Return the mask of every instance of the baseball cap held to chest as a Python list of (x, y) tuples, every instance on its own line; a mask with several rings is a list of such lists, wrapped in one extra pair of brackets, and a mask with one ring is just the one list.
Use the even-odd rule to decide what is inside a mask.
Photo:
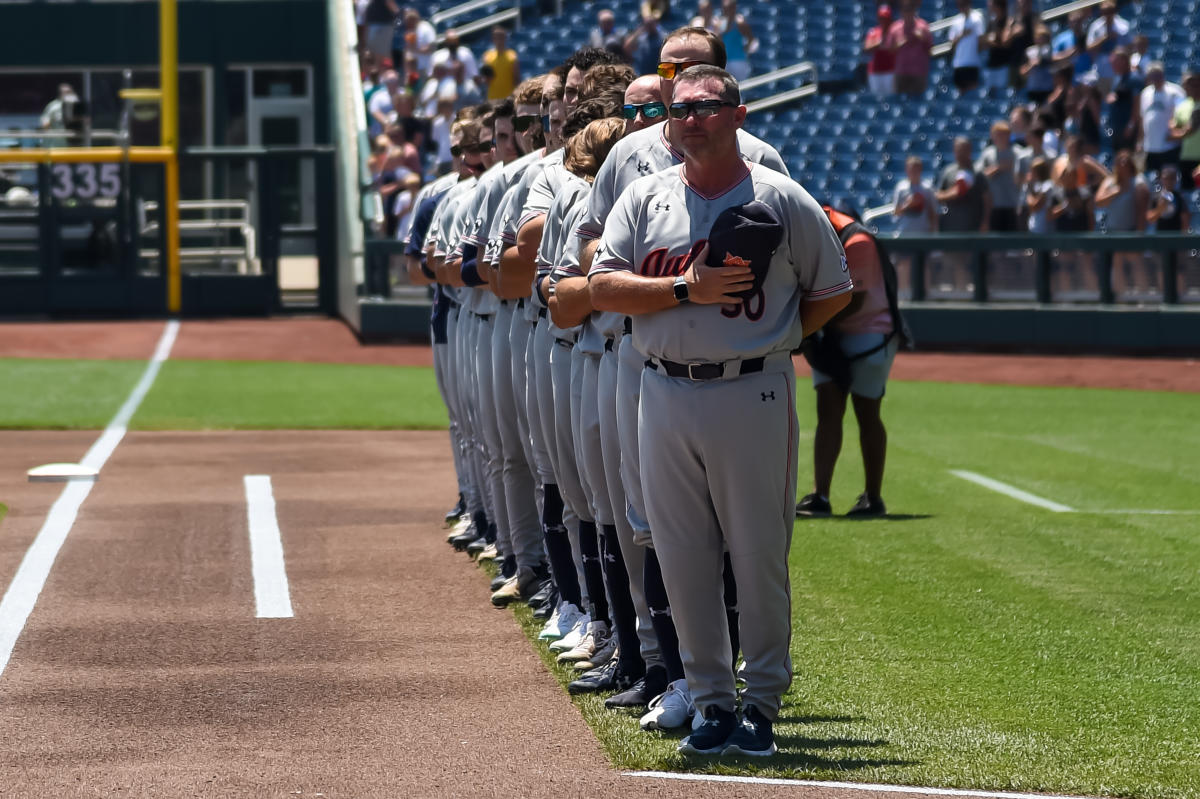
[(735, 295), (744, 299), (754, 296), (761, 288), (769, 268), (771, 259), (782, 241), (784, 229), (774, 210), (765, 203), (757, 200), (727, 208), (718, 215), (714, 222), (709, 235), (709, 253), (705, 262), (710, 266), (715, 267), (730, 265), (726, 262), (738, 259), (748, 262), (754, 277), (752, 286)]

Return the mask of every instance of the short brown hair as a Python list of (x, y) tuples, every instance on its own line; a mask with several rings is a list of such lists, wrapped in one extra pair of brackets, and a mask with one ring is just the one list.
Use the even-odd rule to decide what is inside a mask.
[(620, 140), (624, 132), (624, 121), (614, 117), (606, 117), (589, 123), (566, 143), (563, 164), (568, 171), (591, 182), (616, 142)]
[(682, 82), (699, 82), (709, 79), (714, 79), (720, 82), (721, 86), (719, 96), (722, 101), (731, 102), (737, 105), (741, 105), (741, 95), (736, 79), (729, 73), (722, 68), (709, 65), (697, 65), (686, 69), (679, 73), (675, 79), (676, 85)]
[(515, 104), (532, 105), (541, 105), (543, 94), (543, 86), (547, 75), (543, 74), (527, 79), (519, 84), (514, 91), (513, 96)]
[(637, 77), (635, 72), (631, 66), (626, 64), (598, 64), (587, 71), (584, 75), (579, 86), (579, 98), (584, 99), (597, 96), (611, 90), (618, 90), (623, 93), (630, 83)]

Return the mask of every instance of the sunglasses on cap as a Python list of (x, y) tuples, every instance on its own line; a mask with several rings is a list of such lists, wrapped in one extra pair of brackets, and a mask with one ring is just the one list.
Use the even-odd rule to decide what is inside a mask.
[(540, 123), (540, 117), (537, 115), (525, 115), (523, 116), (515, 116), (513, 119), (513, 126), (515, 131), (520, 132), (524, 132), (534, 125)]
[(731, 102), (718, 100), (698, 100), (700, 101), (672, 103), (668, 110), (671, 118), (679, 120), (685, 119), (690, 115), (694, 115), (698, 118), (705, 118), (713, 116), (720, 112), (721, 108), (729, 107), (736, 108), (737, 104)]
[(655, 119), (664, 116), (666, 112), (666, 106), (662, 103), (658, 101), (641, 104), (625, 104), (622, 108), (622, 114), (624, 119), (629, 120), (635, 119), (640, 112), (646, 119)]
[(657, 73), (659, 77), (665, 80), (671, 80), (675, 78), (679, 72), (690, 67), (700, 65), (707, 65), (706, 61), (685, 61), (683, 62), (660, 62), (657, 68)]

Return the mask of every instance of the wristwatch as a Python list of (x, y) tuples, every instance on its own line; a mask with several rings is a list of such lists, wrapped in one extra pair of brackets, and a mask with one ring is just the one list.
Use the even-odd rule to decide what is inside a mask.
[(675, 298), (679, 304), (683, 304), (688, 303), (690, 299), (689, 292), (689, 287), (686, 281), (685, 275), (680, 275), (675, 278), (673, 286), (673, 292)]

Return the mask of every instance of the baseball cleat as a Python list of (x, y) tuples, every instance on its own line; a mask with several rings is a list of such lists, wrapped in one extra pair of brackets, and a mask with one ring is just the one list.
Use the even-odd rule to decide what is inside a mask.
[(556, 616), (552, 616), (539, 635), (540, 640), (555, 641), (564, 637), (574, 626), (582, 614), (576, 606), (568, 602), (563, 602), (557, 607)]
[(702, 722), (678, 747), (679, 753), (691, 755), (714, 755), (723, 753), (728, 740), (738, 726), (736, 713), (727, 711), (715, 706), (711, 706), (705, 709)]
[(568, 693), (573, 694), (595, 693), (612, 690), (615, 682), (618, 667), (617, 659), (613, 658), (603, 666), (597, 669), (587, 672), (568, 684)]
[(810, 493), (804, 497), (797, 503), (795, 511), (797, 517), (829, 517), (832, 513), (832, 508), (828, 498), (815, 493)]
[(481, 550), (475, 557), (477, 562), (484, 562), (490, 560), (496, 560), (499, 556), (495, 543), (490, 543)]
[(646, 670), (645, 675), (626, 689), (606, 699), (605, 707), (610, 709), (625, 708), (646, 708), (652, 700), (666, 690), (668, 684), (666, 668), (659, 666), (652, 666)]
[(574, 669), (578, 671), (583, 672), (602, 666), (616, 657), (618, 644), (616, 635), (612, 633), (596, 650), (590, 657), (575, 662)]
[(556, 652), (563, 652), (571, 650), (579, 644), (586, 632), (591, 620), (589, 615), (584, 613), (577, 619), (575, 624), (571, 628), (563, 637), (553, 642), (549, 646), (550, 650)]
[(447, 526), (451, 525), (457, 520), (466, 515), (467, 511), (463, 495), (459, 492), (457, 504), (445, 514), (445, 522)]
[(666, 691), (653, 699), (649, 705), (648, 712), (641, 717), (639, 724), (643, 730), (665, 730), (683, 727), (690, 721), (695, 713), (695, 708), (685, 679), (680, 679), (669, 684)]
[(608, 626), (603, 622), (596, 621), (591, 623), (577, 645), (572, 649), (561, 652), (557, 659), (559, 663), (571, 663), (583, 660), (590, 660), (606, 642), (608, 637)]
[(863, 493), (858, 498), (855, 504), (846, 514), (847, 517), (856, 518), (874, 518), (886, 516), (887, 510), (882, 498), (869, 498), (867, 494)]
[(724, 755), (742, 755), (758, 757), (769, 756), (777, 752), (772, 729), (772, 722), (759, 712), (756, 706), (750, 705), (745, 708), (738, 721), (737, 728), (729, 735), (722, 753)]

